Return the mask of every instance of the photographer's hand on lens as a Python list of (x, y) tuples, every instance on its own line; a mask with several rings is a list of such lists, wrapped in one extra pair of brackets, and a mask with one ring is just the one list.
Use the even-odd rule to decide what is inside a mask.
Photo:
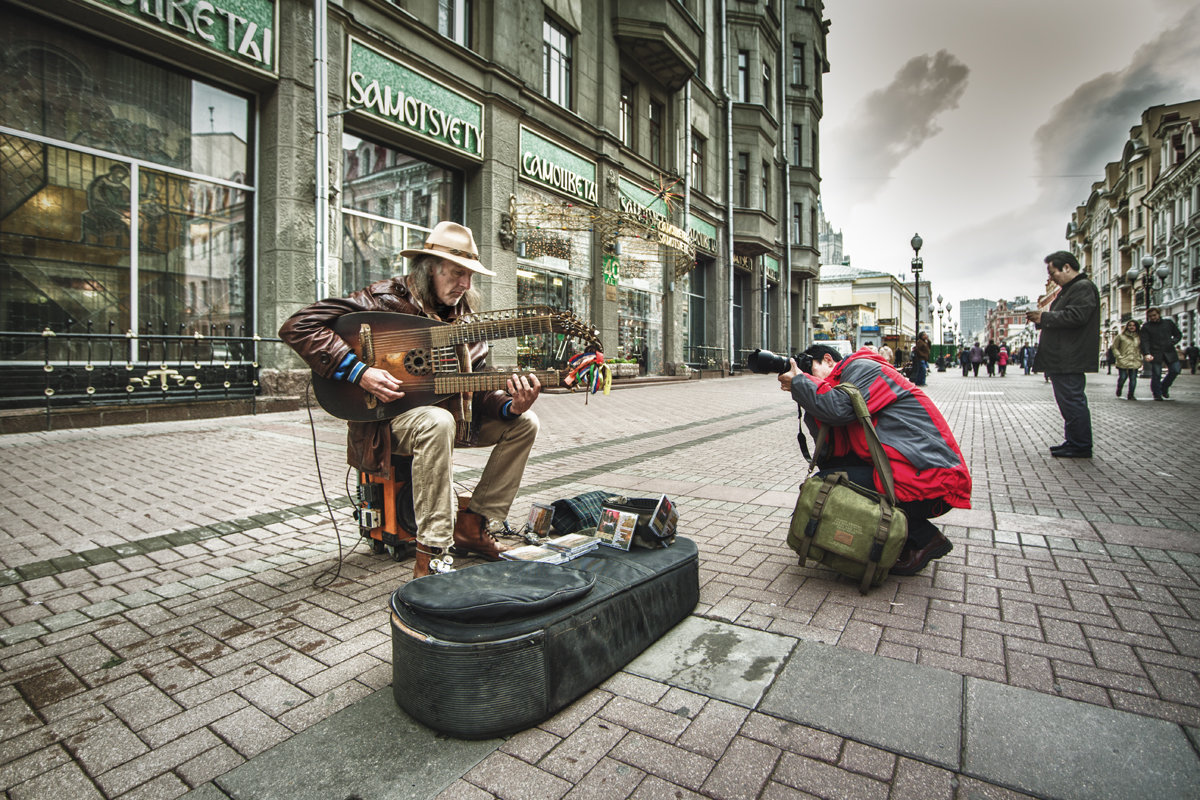
[(790, 368), (786, 371), (779, 374), (778, 377), (781, 389), (786, 392), (790, 392), (793, 380), (801, 371), (794, 358), (789, 358), (789, 364)]

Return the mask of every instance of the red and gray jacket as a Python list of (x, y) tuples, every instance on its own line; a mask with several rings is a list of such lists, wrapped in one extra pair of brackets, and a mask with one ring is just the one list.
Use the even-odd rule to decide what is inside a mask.
[[(941, 497), (952, 507), (969, 508), (972, 482), (967, 465), (945, 419), (930, 398), (876, 353), (861, 350), (839, 361), (827, 380), (819, 382), (802, 372), (792, 380), (792, 396), (805, 412), (805, 420), (814, 436), (821, 426), (829, 426), (826, 452), (817, 455), (819, 465), (824, 465), (831, 461), (854, 460), (870, 463), (870, 454), (865, 435), (855, 416), (851, 398), (833, 387), (846, 381), (857, 386), (866, 402), (884, 451), (891, 463), (898, 501), (910, 501)], [(883, 488), (876, 474), (876, 489), (882, 493)]]

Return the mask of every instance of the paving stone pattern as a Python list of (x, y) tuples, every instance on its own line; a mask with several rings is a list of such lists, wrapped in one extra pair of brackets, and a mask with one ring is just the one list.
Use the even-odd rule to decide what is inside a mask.
[[(750, 376), (641, 387), (604, 396), (548, 395), (537, 402), (543, 429), (509, 520), (522, 523), (531, 505), (599, 487), (641, 495), (670, 494), (681, 507), (681, 531), (701, 547), (701, 599), (695, 617), (893, 659), (1183, 726), (1194, 742), (1200, 740), (1200, 517), (1199, 378), (1181, 375), (1167, 403), (1114, 398), (1115, 376), (1092, 376), (1089, 391), (1097, 437), (1094, 460), (1056, 461), (1046, 451), (1061, 439), (1061, 418), (1041, 376), (969, 377), (934, 372), (927, 389), (948, 418), (974, 473), (973, 507), (942, 518), (955, 550), (918, 577), (890, 578), (867, 597), (825, 569), (799, 566), (783, 540), (804, 465), (795, 441), (796, 408), (771, 377)], [(348, 514), (343, 424), (317, 411), (315, 432), (303, 411), (248, 417), (11, 435), (0, 439), (0, 783), (5, 798), (174, 798), (200, 786), (196, 796), (223, 797), (212, 780), (389, 685), (392, 675), (386, 597), (411, 574), (411, 565), (367, 553)], [(548, 722), (510, 738), (444, 788), (444, 797), (1016, 798), (1020, 793), (922, 760), (623, 671)], [(458, 477), (469, 488), (487, 459), (487, 450), (457, 453)], [(315, 450), (340, 537), (336, 533), (313, 466)]]

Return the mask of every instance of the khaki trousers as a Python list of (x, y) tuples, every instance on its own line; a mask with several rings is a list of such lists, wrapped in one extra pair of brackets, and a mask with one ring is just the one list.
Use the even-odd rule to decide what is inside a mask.
[[(409, 410), (391, 421), (396, 453), (413, 457), (412, 474), (413, 497), (418, 540), (429, 547), (447, 547), (452, 544), (457, 504), (453, 487), (453, 455), (456, 423), (451, 412), (437, 406), (424, 406)], [(528, 458), (540, 426), (538, 416), (531, 410), (510, 421), (488, 420), (479, 429), (478, 446), (495, 446), (471, 497), (469, 509), (492, 520), (501, 520), (506, 517), (519, 487)]]

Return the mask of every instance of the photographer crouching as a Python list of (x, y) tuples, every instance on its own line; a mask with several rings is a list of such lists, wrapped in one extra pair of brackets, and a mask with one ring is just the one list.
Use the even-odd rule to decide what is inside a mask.
[[(826, 447), (814, 456), (820, 475), (843, 471), (853, 483), (882, 493), (883, 486), (872, 465), (867, 438), (855, 414), (851, 397), (833, 388), (840, 383), (852, 383), (861, 393), (893, 473), (897, 503), (908, 518), (908, 538), (890, 574), (915, 575), (932, 561), (951, 552), (953, 545), (930, 520), (954, 508), (970, 508), (972, 478), (949, 426), (931, 399), (878, 354), (864, 348), (844, 358), (834, 349), (819, 344), (786, 361), (766, 351), (755, 351), (749, 367), (759, 373), (777, 372), (781, 390), (790, 392), (802, 411), (803, 420), (815, 438), (821, 427), (828, 427)], [(800, 443), (807, 457), (807, 447), (801, 432)]]

